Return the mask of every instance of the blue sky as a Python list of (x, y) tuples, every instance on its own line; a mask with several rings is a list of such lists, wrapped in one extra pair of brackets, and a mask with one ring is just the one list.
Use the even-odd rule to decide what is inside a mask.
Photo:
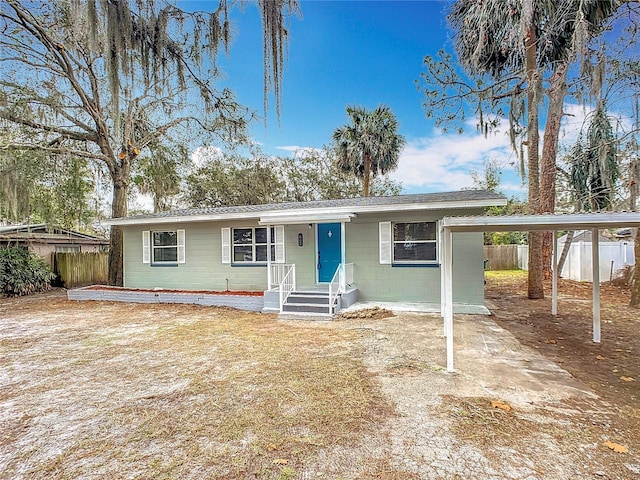
[[(318, 148), (330, 143), (332, 130), (347, 123), (346, 105), (353, 104), (374, 108), (380, 104), (389, 105), (399, 119), (399, 132), (407, 138), (407, 145), (400, 159), (398, 170), (390, 176), (402, 182), (404, 193), (456, 190), (473, 186), (469, 171), (482, 169), (483, 160), (490, 157), (499, 158), (504, 162), (503, 187), (507, 195), (522, 194), (521, 182), (515, 170), (508, 163), (517, 161), (509, 149), (507, 136), (503, 134), (488, 140), (476, 134), (473, 121), (463, 136), (456, 134), (442, 135), (426, 117), (416, 83), (423, 69), (422, 64), (425, 55), (434, 54), (444, 48), (451, 50), (445, 15), (446, 1), (349, 1), (301, 0), (302, 17), (291, 17), (289, 24), (291, 34), (282, 92), (283, 100), (279, 125), (271, 97), (266, 126), (260, 122), (251, 127), (252, 136), (267, 154), (287, 155), (299, 148)], [(253, 107), (261, 114), (263, 101), (261, 23), (255, 4), (248, 3), (243, 14), (234, 13), (234, 40), (231, 46), (229, 62), (223, 62), (227, 85), (235, 91), (241, 103)]]
[[(420, 94), (415, 83), (423, 70), (422, 62), (425, 55), (435, 55), (440, 49), (453, 50), (446, 22), (446, 2), (418, 0), (400, 1), (360, 1), (300, 0), (302, 17), (292, 17), (289, 22), (290, 40), (284, 75), (280, 123), (277, 119), (271, 96), (267, 123), (257, 122), (251, 126), (251, 135), (267, 154), (290, 155), (297, 149), (321, 147), (329, 143), (333, 130), (347, 122), (345, 107), (351, 103), (373, 108), (380, 104), (389, 105), (399, 119), (399, 132), (407, 138), (407, 145), (401, 155), (398, 169), (389, 176), (402, 182), (404, 193), (458, 190), (472, 186), (470, 171), (481, 171), (485, 160), (492, 158), (503, 163), (501, 188), (505, 194), (523, 196), (524, 189), (516, 167), (518, 160), (511, 150), (506, 132), (498, 133), (487, 139), (476, 133), (475, 122), (471, 119), (464, 134), (442, 134), (425, 115)], [(244, 14), (233, 12), (233, 40), (228, 61), (219, 62), (225, 76), (223, 83), (235, 92), (240, 102), (262, 114), (263, 103), (262, 30), (260, 17), (254, 3), (246, 2)], [(577, 124), (581, 123), (581, 108), (576, 106), (570, 119)], [(565, 129), (564, 133), (569, 140), (576, 137)]]

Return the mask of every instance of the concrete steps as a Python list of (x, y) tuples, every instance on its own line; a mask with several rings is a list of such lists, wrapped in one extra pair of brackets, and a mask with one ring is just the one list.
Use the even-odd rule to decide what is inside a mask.
[(283, 314), (296, 314), (319, 315), (325, 316), (330, 319), (331, 315), (331, 311), (329, 303), (329, 296), (328, 292), (303, 292), (295, 291), (290, 294), (283, 306)]

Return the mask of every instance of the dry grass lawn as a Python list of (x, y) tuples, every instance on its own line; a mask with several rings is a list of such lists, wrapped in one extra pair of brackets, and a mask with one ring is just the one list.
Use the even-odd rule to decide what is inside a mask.
[(456, 374), (446, 373), (442, 321), (438, 315), (369, 311), (330, 322), (278, 321), (275, 316), (228, 309), (180, 305), (147, 305), (101, 302), (70, 302), (63, 291), (23, 298), (0, 299), (0, 479), (229, 479), (308, 480), (315, 479), (402, 480), (425, 479), (554, 480), (562, 478), (621, 479), (640, 478), (640, 355), (640, 315), (626, 305), (626, 292), (611, 286), (603, 287), (603, 342), (597, 345), (590, 342), (589, 286), (561, 281), (560, 316), (549, 315), (550, 300), (527, 301), (524, 273), (488, 274), (486, 291), (494, 316), (455, 315)]
[[(81, 477), (190, 478), (291, 478), (302, 469), (324, 472), (328, 465), (313, 466), (323, 452), (351, 448), (394, 411), (351, 348), (354, 332), (322, 328), (301, 328), (291, 323), (284, 328), (273, 316), (224, 309), (169, 305), (155, 307), (92, 302), (76, 303), (52, 296), (47, 300), (22, 299), (6, 300), (2, 307), (2, 386), (0, 400), (3, 404), (0, 468), (5, 478), (77, 478)], [(331, 469), (350, 470), (348, 465), (334, 465)]]

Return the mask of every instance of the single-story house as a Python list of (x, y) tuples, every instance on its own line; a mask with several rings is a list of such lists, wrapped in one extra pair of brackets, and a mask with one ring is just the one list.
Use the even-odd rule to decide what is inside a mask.
[[(264, 311), (330, 313), (355, 301), (440, 303), (441, 289), (439, 221), (446, 215), (482, 215), (485, 207), (506, 205), (504, 196), (481, 190), (465, 191), (226, 207), (190, 209), (111, 219), (108, 224), (122, 226), (124, 242), (124, 287), (158, 290), (171, 289), (202, 291), (264, 291)], [(457, 235), (453, 247), (455, 281), (454, 297), (457, 304), (484, 307), (483, 233), (472, 232)]]
[(71, 230), (43, 223), (39, 224), (0, 226), (0, 247), (11, 245), (20, 245), (41, 256), (52, 267), (53, 254), (60, 253), (97, 252), (108, 251), (109, 243), (108, 239), (86, 234)]

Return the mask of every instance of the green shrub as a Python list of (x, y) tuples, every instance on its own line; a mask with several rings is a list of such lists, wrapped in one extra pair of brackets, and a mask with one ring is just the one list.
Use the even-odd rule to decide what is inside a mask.
[(0, 293), (9, 296), (21, 296), (51, 289), (51, 282), (55, 276), (51, 271), (50, 268), (40, 256), (29, 252), (24, 248), (17, 246), (9, 246), (11, 247), (0, 248)]

